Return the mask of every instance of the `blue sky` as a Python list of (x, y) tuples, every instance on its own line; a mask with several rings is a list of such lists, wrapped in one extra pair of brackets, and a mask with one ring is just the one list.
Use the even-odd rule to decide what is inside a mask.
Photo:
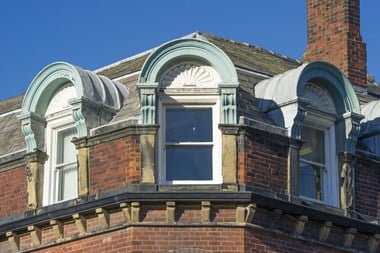
[[(42, 0), (2, 0), (0, 8), (0, 72), (1, 78), (0, 100), (24, 93), (35, 75), (45, 66), (56, 61), (65, 61), (89, 70), (93, 70), (131, 56), (159, 45), (167, 41), (198, 31), (205, 32), (237, 41), (255, 45), (301, 60), (306, 46), (306, 17), (305, 0), (293, 0), (289, 1), (279, 0), (193, 0), (189, 1), (167, 0), (136, 1), (120, 0), (67, 0), (63, 1), (53, 0), (48, 1)], [(367, 45), (368, 59), (368, 72), (376, 77), (376, 81), (380, 84), (380, 34), (378, 14), (380, 10), (380, 0), (361, 0), (361, 31), (364, 41)]]

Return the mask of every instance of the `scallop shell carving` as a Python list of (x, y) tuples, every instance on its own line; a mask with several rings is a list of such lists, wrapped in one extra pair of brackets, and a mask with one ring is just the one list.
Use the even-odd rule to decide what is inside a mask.
[(336, 110), (335, 105), (333, 100), (327, 91), (322, 87), (313, 83), (308, 83), (305, 87), (304, 93), (303, 96), (311, 100), (312, 104), (313, 105), (319, 108), (320, 110), (328, 112), (334, 114), (336, 114)]
[(188, 63), (175, 66), (170, 69), (164, 75), (161, 83), (164, 88), (170, 87), (171, 88), (184, 88), (189, 87), (193, 88), (194, 87), (198, 88), (207, 87), (216, 87), (219, 80), (219, 78), (214, 69), (208, 66), (199, 66), (191, 63)]

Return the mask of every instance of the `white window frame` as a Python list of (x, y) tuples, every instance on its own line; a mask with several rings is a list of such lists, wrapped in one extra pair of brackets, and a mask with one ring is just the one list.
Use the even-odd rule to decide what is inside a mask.
[[(333, 117), (329, 117), (325, 115), (313, 112), (308, 112), (308, 116), (304, 123), (304, 125), (314, 129), (320, 130), (324, 132), (325, 156), (325, 165), (322, 173), (321, 174), (321, 180), (322, 200), (320, 200), (301, 195), (301, 198), (308, 200), (325, 204), (337, 207), (339, 206), (339, 188), (338, 165), (338, 159), (336, 149), (335, 119)], [(300, 163), (302, 160), (300, 157)]]
[[(46, 149), (48, 157), (45, 163), (44, 170), (43, 198), (43, 204), (44, 206), (68, 200), (69, 199), (58, 200), (60, 178), (58, 178), (56, 168), (57, 165), (56, 162), (58, 154), (57, 146), (58, 140), (58, 135), (60, 132), (75, 128), (74, 121), (70, 112), (61, 113), (52, 117), (47, 117), (46, 136)], [(78, 187), (78, 182), (76, 182), (76, 187)], [(76, 195), (74, 198), (78, 197)]]
[[(174, 96), (162, 95), (159, 100), (158, 107), (158, 115), (160, 126), (158, 141), (158, 180), (160, 184), (218, 184), (222, 183), (221, 158), (221, 133), (218, 127), (220, 120), (220, 95), (211, 96), (213, 95), (197, 96), (186, 96), (176, 95)], [(166, 107), (179, 108), (179, 107), (196, 108), (211, 108), (213, 117), (212, 120), (212, 129), (213, 138), (212, 143), (207, 143), (212, 145), (212, 180), (174, 180), (170, 181), (166, 180), (166, 153), (165, 149), (166, 143)]]

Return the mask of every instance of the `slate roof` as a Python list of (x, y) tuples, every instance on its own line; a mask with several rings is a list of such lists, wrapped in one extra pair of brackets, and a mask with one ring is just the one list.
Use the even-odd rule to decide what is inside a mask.
[[(256, 106), (254, 92), (254, 87), (259, 81), (298, 67), (301, 62), (259, 47), (226, 39), (216, 36), (200, 32), (196, 32), (185, 37), (191, 37), (206, 40), (222, 49), (229, 57), (235, 66), (237, 70), (240, 86), (238, 92), (238, 116), (244, 116), (268, 123), (272, 124), (271, 120)], [(139, 73), (146, 59), (154, 49), (152, 49), (137, 55), (123, 60), (104, 67), (96, 71), (97, 74), (106, 76), (111, 79), (116, 79), (125, 85), (129, 88), (129, 93), (124, 105), (111, 122), (116, 122), (132, 118), (136, 118), (140, 116), (139, 105), (139, 99), (136, 85)], [(25, 148), (25, 142), (21, 130), (21, 126), (20, 122), (17, 118), (18, 110), (21, 106), (23, 95), (0, 101), (0, 157)], [(371, 84), (368, 91), (357, 89), (358, 98), (362, 104), (369, 102), (380, 97), (380, 87)]]

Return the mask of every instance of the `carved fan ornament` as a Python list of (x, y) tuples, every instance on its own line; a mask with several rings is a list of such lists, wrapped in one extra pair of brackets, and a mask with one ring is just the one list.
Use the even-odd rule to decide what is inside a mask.
[(163, 88), (198, 88), (210, 88), (217, 87), (218, 82), (220, 82), (220, 78), (216, 72), (212, 67), (208, 66), (201, 66), (191, 63), (185, 63), (173, 67), (170, 69), (163, 75), (161, 83)]
[(336, 114), (336, 110), (334, 102), (329, 93), (322, 87), (313, 83), (308, 83), (305, 87), (303, 96), (306, 98), (311, 100), (312, 104), (321, 110), (329, 113)]

